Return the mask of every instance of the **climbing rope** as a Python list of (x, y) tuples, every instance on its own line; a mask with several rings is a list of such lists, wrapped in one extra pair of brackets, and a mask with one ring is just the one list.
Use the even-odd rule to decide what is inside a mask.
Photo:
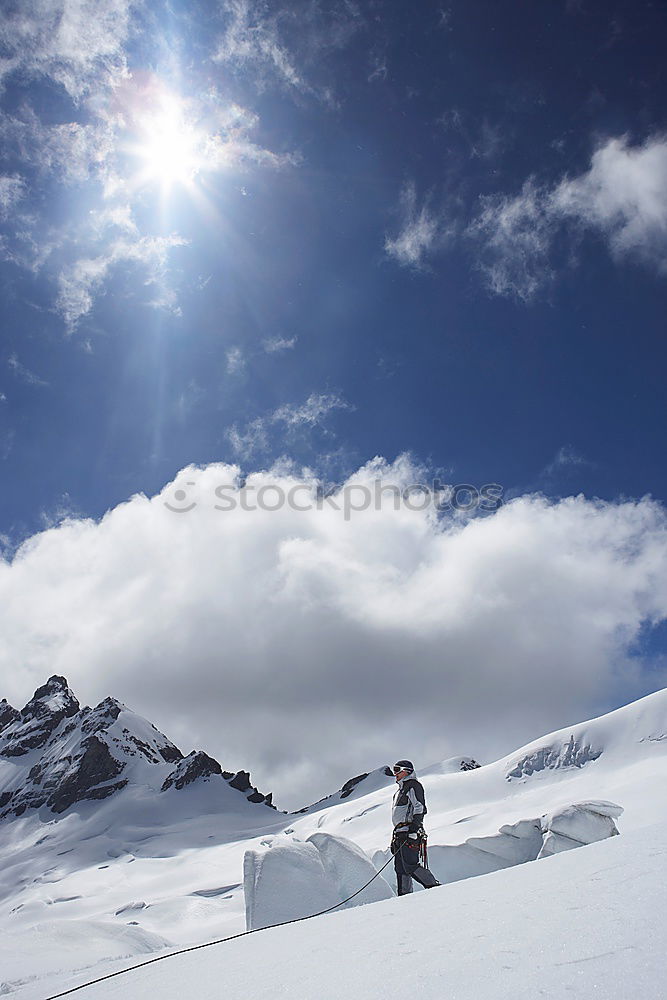
[(358, 895), (372, 883), (393, 860), (393, 852), (389, 859), (364, 886), (345, 899), (336, 904), (316, 913), (284, 921), (264, 927), (248, 930), (220, 939), (191, 946), (166, 954), (157, 956), (134, 965), (102, 976), (46, 998), (44, 1000), (58, 1000), (77, 991), (104, 981), (136, 970), (142, 967), (179, 955), (213, 946), (261, 931), (311, 919), (328, 913), (345, 904)]

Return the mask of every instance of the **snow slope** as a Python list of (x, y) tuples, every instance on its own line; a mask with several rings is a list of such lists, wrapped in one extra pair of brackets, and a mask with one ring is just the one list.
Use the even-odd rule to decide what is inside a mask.
[[(179, 1000), (186, 995), (202, 1000), (246, 1000), (274, 1000), (278, 996), (315, 1000), (402, 1000), (409, 995), (424, 1000), (518, 1000), (587, 998), (661, 1000), (664, 996), (664, 928), (667, 924), (667, 898), (664, 875), (667, 863), (663, 825), (651, 825), (628, 838), (616, 837), (582, 849), (408, 897), (397, 898), (252, 935), (189, 954), (173, 957), (81, 991), (74, 995), (91, 1000), (153, 1000)], [(26, 988), (20, 995), (28, 1000), (45, 1000), (44, 985)], [(83, 976), (50, 979), (51, 991), (83, 981)]]
[[(419, 964), (438, 962), (439, 997), (450, 975), (460, 976), (454, 996), (481, 996), (489, 960), (496, 992), (506, 978), (517, 996), (540, 996), (540, 974), (550, 975), (544, 995), (559, 996), (560, 984), (581, 983), (584, 996), (604, 962), (590, 957), (607, 952), (615, 983), (645, 979), (655, 966), (649, 950), (664, 914), (667, 753), (667, 691), (661, 691), (603, 717), (543, 737), (492, 764), (462, 773), (454, 760), (421, 771), (427, 798), (431, 866), (440, 879), (454, 884), (407, 899), (388, 900), (206, 950), (158, 964), (136, 975), (169, 998), (156, 976), (178, 983), (176, 969), (205, 968), (219, 987), (223, 968), (229, 996), (239, 996), (243, 975), (249, 977), (245, 995), (268, 996), (271, 982), (276, 993), (276, 954), (286, 949), (292, 961), (287, 971), (279, 961), (281, 991), (315, 997), (348, 995), (327, 984), (328, 944), (318, 938), (322, 924), (340, 933), (345, 962), (332, 944), (332, 983), (370, 961), (366, 994), (373, 997), (373, 975), (386, 987), (386, 979), (414, 986), (414, 975), (394, 955), (417, 954)], [(45, 997), (63, 987), (153, 954), (244, 930), (243, 857), (246, 850), (267, 851), (284, 843), (301, 844), (318, 831), (353, 840), (376, 864), (387, 857), (393, 782), (380, 767), (355, 783), (347, 796), (337, 793), (297, 814), (286, 815), (250, 802), (221, 780), (211, 798), (212, 777), (156, 795), (133, 783), (102, 802), (83, 802), (59, 816), (33, 810), (0, 826), (0, 992), (23, 998)], [(534, 820), (582, 801), (614, 802), (625, 810), (617, 822), (622, 836), (517, 867), (498, 840), (501, 827)], [(113, 996), (103, 990), (130, 988), (124, 976), (85, 995)], [(370, 956), (351, 940), (359, 933), (369, 942)], [(262, 962), (273, 962), (274, 970), (263, 979)], [(474, 972), (476, 992), (463, 981)], [(603, 987), (598, 996), (622, 996)]]

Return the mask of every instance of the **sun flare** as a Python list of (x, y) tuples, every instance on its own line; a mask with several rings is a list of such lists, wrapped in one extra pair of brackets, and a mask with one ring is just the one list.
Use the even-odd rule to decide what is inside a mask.
[(134, 110), (132, 129), (132, 140), (127, 149), (139, 165), (138, 178), (139, 185), (157, 184), (164, 188), (168, 188), (175, 184), (190, 186), (204, 164), (206, 136), (190, 119), (186, 102), (174, 93), (164, 91), (151, 94), (152, 99), (139, 109)]

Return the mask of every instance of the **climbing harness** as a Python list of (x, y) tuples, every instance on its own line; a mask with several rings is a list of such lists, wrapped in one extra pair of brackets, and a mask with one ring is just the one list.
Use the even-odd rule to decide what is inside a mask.
[(372, 883), (393, 860), (394, 853), (392, 841), (391, 855), (389, 859), (367, 883), (350, 896), (336, 904), (316, 913), (302, 917), (294, 918), (264, 927), (248, 930), (220, 939), (191, 946), (146, 960), (137, 964), (102, 976), (48, 997), (44, 1000), (58, 1000), (77, 991), (104, 981), (136, 970), (140, 968), (168, 958), (224, 943), (256, 932), (307, 920), (326, 914), (350, 901), (358, 895)]
[(419, 851), (419, 864), (428, 869), (427, 834), (422, 826), (417, 832), (417, 837), (411, 839), (408, 834), (407, 830), (395, 829), (392, 838), (391, 848), (392, 854), (396, 854), (400, 848), (404, 844), (411, 850)]

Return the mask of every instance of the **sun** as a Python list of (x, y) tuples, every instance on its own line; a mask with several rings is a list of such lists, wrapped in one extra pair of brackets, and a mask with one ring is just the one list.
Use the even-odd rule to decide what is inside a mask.
[(161, 106), (145, 116), (141, 122), (136, 152), (142, 164), (142, 174), (146, 180), (155, 180), (165, 187), (176, 183), (186, 185), (190, 184), (202, 166), (201, 144), (202, 138), (187, 120), (183, 108), (177, 98), (164, 96)]
[(152, 184), (167, 189), (175, 185), (190, 186), (205, 164), (206, 134), (199, 128), (188, 110), (187, 103), (178, 95), (163, 88), (159, 88), (144, 96), (144, 100), (132, 109), (131, 122), (131, 137), (126, 149), (136, 163), (135, 184), (139, 187)]

